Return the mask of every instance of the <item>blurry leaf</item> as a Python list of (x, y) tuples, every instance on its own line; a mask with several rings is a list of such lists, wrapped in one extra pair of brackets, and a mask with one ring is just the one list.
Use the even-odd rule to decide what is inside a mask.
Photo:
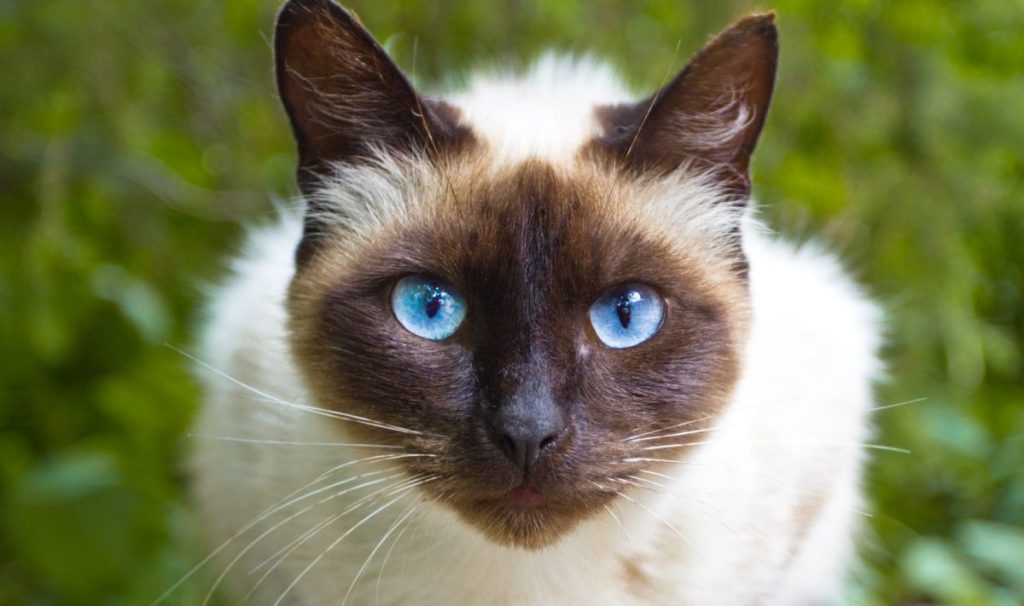
[(1012, 584), (1024, 595), (1024, 528), (981, 521), (971, 521), (962, 526), (958, 534), (958, 540), (968, 555), (981, 563), (984, 569)]
[(967, 410), (933, 407), (929, 412), (927, 421), (932, 434), (939, 442), (963, 455), (978, 457), (985, 456), (990, 448), (990, 440), (983, 427), (970, 416)]
[(132, 323), (146, 341), (152, 344), (162, 344), (168, 337), (172, 322), (168, 311), (156, 291), (143, 281), (128, 274), (123, 268), (111, 265), (104, 265), (95, 269), (93, 277), (93, 289), (96, 296), (115, 302), (121, 311)]
[(45, 583), (54, 587), (79, 603), (91, 603), (123, 579), (123, 572), (132, 567), (136, 554), (139, 499), (124, 487), (112, 459), (103, 453), (64, 453), (48, 463), (41, 464), (12, 488), (4, 525), (26, 566)]
[(920, 539), (910, 545), (903, 558), (903, 566), (911, 586), (926, 595), (956, 604), (984, 604), (985, 587), (983, 580), (962, 563), (946, 543), (938, 539)]

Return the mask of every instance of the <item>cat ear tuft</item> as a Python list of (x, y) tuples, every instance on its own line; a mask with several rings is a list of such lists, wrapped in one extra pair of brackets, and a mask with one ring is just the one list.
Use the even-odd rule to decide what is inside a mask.
[(778, 53), (777, 31), (773, 12), (747, 16), (735, 23), (708, 43), (670, 83), (651, 97), (635, 104), (598, 107), (597, 112), (605, 132), (595, 143), (598, 149), (611, 154), (614, 159), (639, 170), (673, 171), (683, 166), (711, 171), (726, 190), (738, 199), (746, 199), (750, 193), (749, 163), (767, 114), (774, 84)]
[(441, 102), (421, 97), (396, 65), (354, 14), (329, 0), (289, 0), (282, 9), (277, 20), (274, 46), (278, 90), (291, 122), (299, 153), (299, 186), (307, 192), (332, 162), (358, 163), (371, 158), (382, 151), (422, 152), (433, 153), (466, 133), (457, 123), (457, 111)]

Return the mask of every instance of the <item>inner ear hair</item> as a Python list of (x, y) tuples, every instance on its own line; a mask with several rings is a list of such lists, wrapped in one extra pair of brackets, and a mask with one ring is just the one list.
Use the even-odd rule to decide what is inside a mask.
[(291, 123), (299, 154), (298, 180), (301, 189), (307, 194), (333, 162), (359, 163), (369, 161), (382, 151), (436, 154), (468, 133), (467, 129), (458, 125), (458, 111), (440, 101), (423, 98), (353, 13), (329, 0), (289, 0), (282, 9), (277, 20), (274, 45), (278, 91)]
[(596, 107), (597, 117), (603, 127), (603, 134), (593, 142), (592, 149), (633, 170), (671, 172), (683, 167), (711, 173), (724, 190), (739, 202), (750, 196), (749, 163), (767, 114), (774, 85), (778, 53), (777, 31), (774, 12), (747, 16), (736, 22), (708, 43), (670, 83), (647, 99), (633, 104)]

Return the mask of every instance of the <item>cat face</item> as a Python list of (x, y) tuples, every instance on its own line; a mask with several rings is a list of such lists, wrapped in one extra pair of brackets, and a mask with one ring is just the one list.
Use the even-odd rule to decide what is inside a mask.
[[(373, 421), (338, 428), (364, 441), (429, 456), (404, 459), (408, 473), (436, 478), (422, 489), (494, 541), (533, 549), (552, 543), (624, 491), (624, 480), (641, 469), (686, 456), (686, 445), (652, 448), (642, 435), (676, 426), (689, 431), (710, 427), (734, 385), (747, 321), (745, 266), (738, 238), (738, 219), (749, 184), (746, 168), (770, 95), (775, 46), (770, 16), (748, 20), (713, 42), (667, 90), (634, 106), (580, 108), (592, 114), (596, 130), (569, 160), (507, 159), (451, 105), (420, 97), (364, 29), (335, 4), (311, 0), (287, 4), (278, 23), (277, 46), (279, 84), (300, 146), (300, 183), (310, 206), (289, 302), (292, 349), (319, 406)], [(724, 97), (706, 90), (704, 67), (732, 66), (749, 81), (729, 83)], [(687, 128), (694, 136), (671, 147)]]

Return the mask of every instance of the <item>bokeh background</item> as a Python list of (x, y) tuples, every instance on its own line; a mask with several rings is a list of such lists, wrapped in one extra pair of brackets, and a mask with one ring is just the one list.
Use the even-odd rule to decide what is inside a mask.
[[(610, 59), (640, 91), (652, 89), (715, 32), (751, 9), (777, 9), (783, 52), (775, 103), (755, 161), (755, 190), (770, 224), (797, 238), (815, 237), (831, 244), (892, 314), (886, 355), (891, 375), (879, 388), (880, 404), (926, 400), (877, 413), (878, 442), (910, 449), (912, 454), (875, 453), (866, 482), (875, 511), (850, 599), (853, 604), (1024, 604), (1024, 382), (1022, 378), (1024, 258), (1024, 3), (1019, 0), (928, 1), (920, 0), (764, 1), (597, 0), (402, 2), (352, 0), (362, 18), (422, 85), (450, 82), (473, 63), (523, 63), (544, 48), (591, 52)], [(146, 604), (205, 554), (189, 517), (181, 461), (198, 395), (183, 358), (163, 344), (189, 348), (205, 288), (223, 274), (225, 260), (238, 246), (244, 225), (272, 218), (275, 202), (293, 197), (293, 144), (273, 92), (270, 41), (277, 0), (49, 0), (0, 0), (0, 604)], [(198, 603), (210, 580), (202, 576), (173, 597), (172, 603)]]

